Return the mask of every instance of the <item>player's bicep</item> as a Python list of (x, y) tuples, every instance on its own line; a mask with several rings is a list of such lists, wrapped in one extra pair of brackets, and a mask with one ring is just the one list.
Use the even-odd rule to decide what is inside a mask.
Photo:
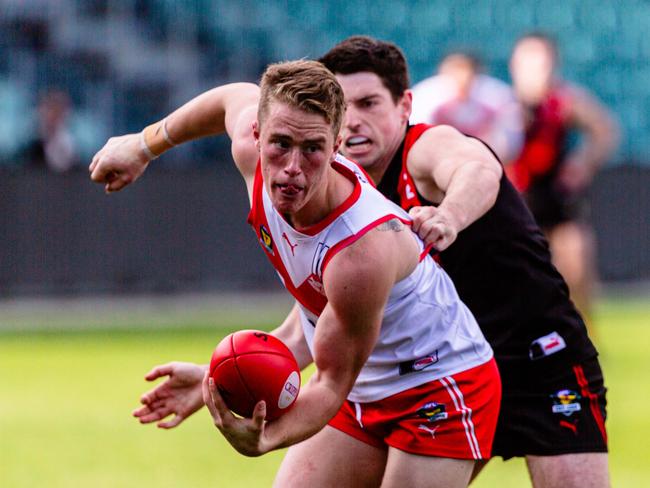
[(465, 165), (470, 164), (477, 166), (480, 170), (493, 175), (498, 182), (501, 176), (502, 168), (498, 161), (486, 146), (478, 140), (466, 136), (451, 126), (437, 126), (425, 132), (415, 144), (409, 155), (409, 168), (414, 168), (414, 177), (432, 178), (438, 188), (442, 191), (446, 191), (456, 171)]
[(319, 372), (323, 379), (339, 386), (348, 392), (375, 345), (378, 338), (385, 306), (394, 281), (395, 271), (380, 252), (374, 253), (366, 246), (354, 244), (332, 259), (324, 273), (323, 282), (328, 299), (328, 303), (317, 324), (314, 342), (314, 360)]

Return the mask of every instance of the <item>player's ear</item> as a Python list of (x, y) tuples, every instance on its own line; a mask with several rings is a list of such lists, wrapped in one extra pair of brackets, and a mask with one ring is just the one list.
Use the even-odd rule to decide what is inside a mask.
[(411, 90), (407, 89), (404, 92), (401, 98), (398, 102), (398, 106), (400, 107), (400, 116), (402, 121), (406, 122), (409, 120), (412, 110), (412, 100), (413, 98)]
[(337, 152), (338, 153), (340, 146), (342, 142), (342, 137), (339, 132), (339, 135), (337, 135), (334, 145), (333, 152), (333, 157), (336, 157)]
[(255, 145), (259, 153), (260, 145), (260, 137), (259, 124), (257, 120), (253, 121), (252, 127)]

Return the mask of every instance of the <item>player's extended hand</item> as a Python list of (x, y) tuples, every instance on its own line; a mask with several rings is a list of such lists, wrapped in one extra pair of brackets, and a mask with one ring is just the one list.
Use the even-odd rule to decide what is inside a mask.
[(143, 406), (133, 411), (133, 415), (143, 424), (159, 421), (173, 414), (175, 415), (171, 420), (158, 422), (157, 426), (164, 429), (174, 428), (204, 405), (201, 384), (207, 366), (181, 362), (173, 362), (154, 367), (145, 377), (148, 382), (164, 376), (168, 377), (165, 381), (141, 396), (140, 400)]
[(422, 206), (418, 207), (414, 207), (408, 212), (413, 220), (412, 228), (419, 236), (424, 241), (426, 246), (431, 246), (438, 251), (443, 251), (451, 245), (456, 239), (458, 232), (454, 217), (448, 212), (442, 208), (431, 206)]
[(142, 150), (140, 140), (140, 134), (129, 134), (110, 138), (101, 150), (96, 153), (89, 167), (90, 176), (92, 181), (105, 184), (105, 192), (110, 193), (120, 190), (137, 179), (145, 170), (148, 164), (149, 160)]
[(203, 382), (203, 399), (211, 414), (215, 425), (234, 448), (240, 453), (246, 456), (253, 457), (260, 456), (269, 450), (264, 447), (264, 433), (266, 410), (265, 401), (258, 402), (254, 409), (253, 417), (249, 419), (236, 417), (228, 408), (219, 393), (213, 379), (206, 373)]

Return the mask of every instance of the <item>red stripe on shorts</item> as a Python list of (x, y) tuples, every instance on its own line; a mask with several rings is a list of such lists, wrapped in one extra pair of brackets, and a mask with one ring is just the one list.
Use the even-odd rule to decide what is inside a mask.
[(585, 376), (582, 366), (576, 364), (573, 368), (579, 386), (580, 386), (582, 395), (589, 399), (591, 411), (605, 443), (607, 443), (607, 435), (604, 420), (598, 404), (598, 395), (589, 391), (588, 386), (588, 382)]

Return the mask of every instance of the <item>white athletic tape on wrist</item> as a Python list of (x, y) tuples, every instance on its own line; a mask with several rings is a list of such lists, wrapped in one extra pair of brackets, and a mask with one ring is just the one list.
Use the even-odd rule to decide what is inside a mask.
[(141, 148), (144, 153), (149, 160), (157, 159), (158, 155), (154, 154), (148, 146), (146, 142), (144, 131), (143, 129), (140, 134), (140, 142)]
[(163, 137), (166, 142), (172, 146), (176, 146), (178, 144), (172, 140), (167, 129), (167, 118), (163, 119), (162, 128)]

